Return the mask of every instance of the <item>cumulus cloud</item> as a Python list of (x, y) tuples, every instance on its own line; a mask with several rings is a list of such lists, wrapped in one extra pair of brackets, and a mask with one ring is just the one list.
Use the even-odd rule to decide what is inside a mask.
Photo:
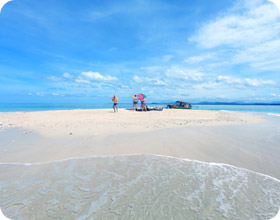
[(219, 75), (216, 79), (209, 80), (208, 82), (205, 82), (198, 84), (193, 85), (194, 90), (195, 89), (202, 90), (200, 89), (218, 90), (225, 87), (226, 86), (231, 86), (237, 88), (256, 87), (272, 86), (276, 86), (278, 84), (274, 81), (270, 80), (266, 80), (249, 78), (240, 78), (223, 75)]
[(263, 86), (267, 86), (276, 85), (277, 83), (271, 80), (267, 80), (253, 79), (247, 78), (243, 79), (239, 78), (232, 78), (234, 77), (220, 75), (217, 79), (217, 82), (220, 82), (232, 85), (241, 86), (250, 86), (254, 87)]
[(167, 69), (165, 73), (166, 76), (171, 78), (182, 79), (188, 81), (198, 81), (202, 80), (202, 79), (205, 74), (199, 71), (191, 69), (188, 69), (176, 67), (172, 67), (168, 69)]
[(72, 79), (73, 78), (69, 73), (65, 72), (64, 74), (63, 72), (63, 77), (67, 79)]
[(248, 47), (253, 46), (257, 44), (262, 43), (277, 37), (280, 31), (279, 13), (275, 7), (271, 4), (264, 4), (259, 6), (253, 5), (249, 10), (245, 11), (231, 12), (227, 14), (205, 24), (201, 27), (197, 34), (189, 38), (190, 41), (197, 43), (197, 45), (203, 48), (212, 48), (225, 45), (232, 47), (238, 47), (243, 46)]
[[(259, 70), (271, 70), (273, 71), (280, 70), (280, 39), (280, 14), (276, 7), (271, 3), (267, 1), (256, 1), (241, 0), (236, 2), (235, 6), (223, 14), (208, 22), (202, 24), (195, 34), (190, 37), (189, 41), (194, 43), (201, 49), (219, 50), (224, 55), (220, 57), (216, 57), (221, 61), (216, 64), (228, 65), (243, 64), (247, 64)], [(186, 59), (185, 62), (190, 64), (202, 62), (206, 60), (206, 57), (202, 56), (194, 56)]]
[(245, 50), (241, 50), (236, 54), (233, 57), (233, 63), (243, 63), (250, 62), (254, 64), (254, 66), (260, 67), (264, 67), (266, 69), (271, 69), (278, 68), (279, 70), (280, 56), (280, 52), (279, 54), (280, 48), (280, 40), (279, 39), (275, 40), (274, 40), (263, 43), (250, 48), (248, 48)]
[(136, 75), (135, 76), (134, 75), (132, 79), (136, 82), (139, 83), (143, 82), (143, 79)]
[(89, 71), (91, 72), (82, 72), (81, 75), (82, 76), (86, 78), (86, 79), (98, 81), (116, 81), (117, 79), (117, 77), (115, 77), (108, 75), (105, 76), (97, 72), (93, 72)]
[[(77, 86), (77, 82), (79, 84), (84, 84), (83, 87), (86, 84), (91, 87), (92, 86), (96, 87), (101, 86), (106, 86), (110, 85), (111, 82), (114, 82), (119, 79), (116, 77), (109, 75), (103, 75), (97, 72), (90, 71), (88, 72), (81, 72), (80, 74), (76, 75), (66, 72), (62, 74), (61, 78), (55, 79), (57, 78), (53, 77), (48, 77), (54, 81), (58, 81), (58, 79), (61, 81), (63, 80), (66, 81), (67, 79), (67, 85), (70, 86), (70, 85)], [(56, 96), (54, 93), (53, 96)]]
[(146, 80), (150, 85), (154, 85), (161, 86), (167, 85), (167, 83), (159, 79), (155, 78), (146, 78)]
[(91, 82), (89, 80), (81, 79), (82, 78), (78, 78), (74, 80), (76, 81), (75, 82), (84, 84), (88, 84)]
[(144, 83), (150, 85), (159, 86), (163, 86), (168, 84), (164, 81), (158, 78), (142, 77), (140, 79), (140, 77), (136, 75), (132, 78), (135, 82), (140, 83)]

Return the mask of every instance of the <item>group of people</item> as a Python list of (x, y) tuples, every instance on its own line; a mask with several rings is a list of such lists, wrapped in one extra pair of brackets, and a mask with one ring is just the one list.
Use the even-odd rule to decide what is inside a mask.
[[(141, 107), (142, 111), (147, 111), (147, 107), (146, 100), (143, 96), (143, 99), (139, 100), (141, 101)], [(136, 95), (134, 96), (133, 97), (133, 110), (136, 110), (137, 109), (138, 101), (139, 101)]]
[[(118, 112), (118, 97), (115, 95), (113, 95), (112, 100), (114, 102), (113, 107), (114, 112)], [(147, 107), (146, 100), (143, 96), (143, 99), (140, 100), (141, 104), (141, 107), (142, 111), (147, 111)], [(133, 110), (137, 110), (137, 106), (139, 101), (136, 95), (134, 96), (133, 97)]]

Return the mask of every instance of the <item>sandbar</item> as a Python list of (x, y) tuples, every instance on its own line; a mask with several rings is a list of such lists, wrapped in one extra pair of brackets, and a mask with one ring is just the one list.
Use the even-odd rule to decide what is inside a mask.
[(258, 114), (223, 111), (189, 110), (165, 110), (161, 112), (138, 112), (119, 109), (119, 113), (115, 113), (110, 109), (95, 109), (93, 110), (71, 110), (24, 112), (0, 113), (0, 136), (1, 140), (0, 147), (0, 163), (34, 163), (61, 160), (71, 158), (112, 155), (162, 155), (216, 163), (224, 163), (244, 168), (280, 179), (279, 163), (280, 148), (279, 150), (280, 132), (279, 124), (268, 117), (264, 117)]

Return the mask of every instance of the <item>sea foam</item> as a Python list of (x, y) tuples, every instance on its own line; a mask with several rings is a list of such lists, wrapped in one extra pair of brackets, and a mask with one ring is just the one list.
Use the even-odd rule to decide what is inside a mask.
[(280, 117), (280, 114), (274, 113), (267, 113), (267, 115), (273, 116)]
[(79, 220), (90, 219), (198, 219), (202, 220), (219, 219), (245, 219), (264, 220), (272, 218), (277, 212), (280, 206), (280, 181), (274, 178), (232, 166), (220, 164), (212, 164), (195, 161), (155, 155), (127, 155), (123, 156), (94, 157), (90, 158), (74, 158), (61, 161), (32, 164), (0, 164), (0, 205), (4, 213), (11, 219), (75, 219)]

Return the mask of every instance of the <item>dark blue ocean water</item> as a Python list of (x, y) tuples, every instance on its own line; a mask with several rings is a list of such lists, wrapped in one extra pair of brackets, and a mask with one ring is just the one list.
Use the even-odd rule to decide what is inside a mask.
[[(102, 104), (44, 104), (32, 103), (34, 104), (27, 103), (29, 104), (23, 103), (25, 104), (0, 104), (0, 112), (8, 112), (27, 111), (31, 111), (54, 110), (58, 110), (81, 109), (103, 109), (103, 108), (107, 109), (112, 108), (112, 103)], [(193, 110), (216, 110), (233, 111), (250, 112), (269, 113), (273, 113), (280, 114), (280, 105), (199, 105), (193, 104)], [(132, 108), (132, 103), (119, 103), (119, 108)], [(166, 107), (166, 104), (152, 104), (148, 103), (148, 106), (161, 106)]]

